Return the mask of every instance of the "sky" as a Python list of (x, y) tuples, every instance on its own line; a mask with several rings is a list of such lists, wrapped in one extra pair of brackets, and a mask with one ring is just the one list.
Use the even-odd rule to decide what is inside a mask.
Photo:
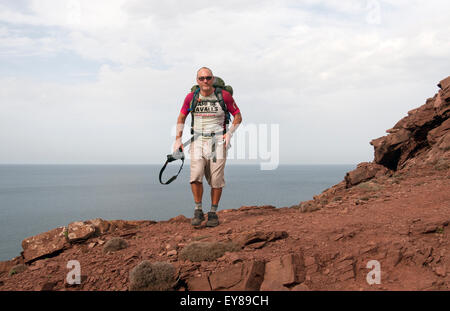
[[(450, 74), (450, 1), (365, 0), (231, 1), (65, 0), (0, 0), (0, 164), (163, 164), (173, 145), (176, 121), (184, 99), (195, 81), (196, 71), (205, 65), (234, 88), (234, 98), (241, 111), (243, 122), (233, 138), (230, 163), (329, 164), (354, 164), (373, 161), (374, 151), (369, 141), (382, 136), (411, 110), (420, 106), (438, 91), (437, 83)], [(190, 117), (187, 117), (183, 138), (189, 138)]]

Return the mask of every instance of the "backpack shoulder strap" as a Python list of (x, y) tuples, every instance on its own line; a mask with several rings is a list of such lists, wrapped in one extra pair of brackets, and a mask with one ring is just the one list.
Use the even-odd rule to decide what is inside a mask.
[(216, 87), (215, 90), (215, 94), (224, 112), (227, 113), (228, 111), (228, 110), (223, 98), (223, 89), (219, 87)]
[(190, 103), (190, 107), (187, 112), (191, 112), (191, 133), (193, 136), (194, 132), (194, 115), (193, 111), (194, 111), (196, 106), (198, 103), (200, 88), (198, 87), (194, 92), (193, 97)]
[(230, 120), (230, 114), (223, 98), (223, 89), (220, 87), (216, 87), (215, 90), (215, 94), (217, 98), (218, 99), (222, 109), (224, 111), (225, 115), (224, 133), (226, 133), (227, 129), (227, 125), (229, 124)]
[(190, 105), (188, 111), (189, 112), (190, 112), (194, 111), (196, 104), (197, 106), (200, 90), (199, 86), (194, 92), (193, 90), (193, 97), (190, 103)]

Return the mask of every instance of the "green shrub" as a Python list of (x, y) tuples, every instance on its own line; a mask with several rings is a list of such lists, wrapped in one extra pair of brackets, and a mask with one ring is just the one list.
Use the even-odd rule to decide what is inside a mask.
[(130, 282), (129, 291), (165, 291), (172, 290), (175, 284), (175, 269), (173, 265), (169, 263), (165, 262), (156, 262), (152, 263), (147, 260), (143, 261), (130, 271)]
[(213, 261), (218, 258), (224, 255), (226, 251), (231, 252), (238, 251), (242, 248), (236, 244), (232, 242), (194, 242), (189, 244), (181, 250), (179, 255), (180, 259), (186, 260), (186, 259), (197, 262), (200, 261)]

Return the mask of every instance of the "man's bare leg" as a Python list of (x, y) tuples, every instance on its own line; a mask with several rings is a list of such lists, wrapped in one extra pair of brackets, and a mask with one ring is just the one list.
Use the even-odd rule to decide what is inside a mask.
[(222, 192), (222, 188), (211, 188), (211, 199), (212, 205), (218, 205), (221, 197)]
[(195, 202), (198, 203), (202, 201), (203, 191), (203, 184), (200, 182), (192, 182), (191, 184), (191, 188)]
[(202, 222), (204, 219), (202, 208), (202, 204), (201, 204), (203, 192), (203, 184), (200, 182), (192, 182), (191, 184), (191, 188), (193, 195), (195, 203), (195, 206), (194, 217), (191, 221), (192, 226), (199, 226)]
[(217, 215), (216, 212), (218, 208), (218, 203), (219, 203), (222, 192), (222, 188), (211, 188), (211, 210), (208, 214), (208, 220), (206, 224), (207, 227), (214, 227), (218, 225), (219, 224), (219, 220)]

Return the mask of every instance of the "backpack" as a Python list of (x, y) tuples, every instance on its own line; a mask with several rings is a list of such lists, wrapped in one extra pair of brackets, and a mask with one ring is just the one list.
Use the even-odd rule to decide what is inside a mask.
[[(224, 80), (219, 77), (215, 77), (214, 81), (213, 86), (216, 90), (214, 92), (219, 102), (221, 107), (225, 113), (225, 122), (226, 124), (224, 133), (226, 133), (227, 127), (229, 123), (230, 119), (230, 114), (223, 99), (222, 89), (226, 91), (233, 95), (233, 88), (229, 85), (225, 85)], [(193, 112), (198, 102), (200, 90), (200, 88), (198, 85), (194, 85), (191, 90), (194, 94), (193, 98), (190, 103), (190, 106), (187, 112), (191, 112), (191, 134), (194, 135), (194, 116)]]

